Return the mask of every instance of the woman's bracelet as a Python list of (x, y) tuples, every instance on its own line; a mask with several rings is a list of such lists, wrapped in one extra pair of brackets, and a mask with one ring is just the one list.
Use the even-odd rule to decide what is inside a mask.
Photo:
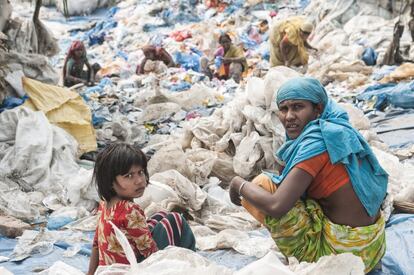
[(239, 192), (238, 190), (239, 196), (241, 196), (241, 191), (245, 184), (249, 182), (245, 180), (241, 183), (241, 184), (239, 188)]

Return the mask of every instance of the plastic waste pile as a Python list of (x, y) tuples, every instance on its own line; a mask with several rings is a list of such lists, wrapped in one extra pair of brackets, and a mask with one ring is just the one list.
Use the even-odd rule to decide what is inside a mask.
[[(91, 242), (96, 223), (95, 208), (99, 200), (91, 177), (96, 151), (112, 142), (123, 141), (139, 145), (150, 159), (148, 166), (151, 184), (138, 202), (148, 215), (160, 210), (184, 209), (197, 240), (197, 253), (171, 248), (158, 252), (138, 265), (108, 267), (97, 272), (131, 274), (135, 270), (148, 274), (164, 270), (165, 274), (195, 274), (251, 274), (252, 270), (282, 274), (327, 274), (340, 269), (345, 274), (361, 274), (361, 258), (346, 254), (322, 258), (318, 263), (310, 264), (284, 259), (268, 233), (242, 208), (231, 203), (226, 190), (231, 179), (237, 174), (249, 180), (264, 170), (277, 170), (274, 153), (285, 140), (284, 130), (278, 119), (274, 96), (278, 88), (287, 80), (300, 75), (304, 68), (269, 67), (268, 33), (258, 33), (258, 23), (266, 18), (270, 25), (291, 15), (306, 14), (317, 26), (309, 40), (319, 51), (311, 55), (306, 74), (316, 77), (326, 85), (326, 90), (348, 111), (352, 123), (370, 143), (381, 164), (390, 175), (389, 194), (383, 206), (387, 219), (393, 212), (393, 200), (414, 203), (413, 121), (414, 115), (414, 69), (411, 63), (381, 66), (393, 36), (393, 30), (397, 16), (405, 23), (410, 9), (400, 1), (393, 1), (391, 9), (381, 2), (352, 0), (346, 1), (262, 1), (258, 0), (196, 1), (191, 0), (161, 1), (125, 0), (115, 4), (110, 1), (66, 1), (55, 1), (56, 7), (42, 7), (41, 19), (59, 39), (59, 53), (52, 49), (29, 54), (40, 43), (29, 39), (18, 48), (9, 43), (37, 32), (27, 22), (26, 34), (8, 31), (4, 32), (7, 49), (0, 48), (0, 213), (28, 222), (34, 230), (26, 230), (10, 249), (6, 260), (0, 253), (0, 262), (8, 269), (18, 273), (15, 262), (24, 260), (25, 268), (33, 272), (42, 266), (43, 274), (58, 274), (63, 268), (70, 274), (81, 274), (86, 271)], [(231, 80), (210, 79), (201, 72), (200, 57), (207, 56), (214, 65), (213, 53), (218, 47), (218, 36), (224, 32), (230, 33), (234, 44), (244, 47), (249, 67), (248, 76), (239, 84)], [(102, 67), (93, 86), (76, 85), (69, 91), (58, 86), (61, 67), (70, 42), (77, 39), (84, 42), (90, 63), (99, 62)], [(159, 62), (147, 62), (146, 67), (151, 73), (138, 76), (135, 72), (144, 55), (140, 48), (148, 44), (165, 48), (179, 66), (170, 68)], [(20, 20), (29, 18), (30, 3), (18, 3), (7, 16)], [(400, 42), (400, 48), (406, 59), (414, 59), (414, 48), (406, 32)], [(40, 84), (25, 85), (23, 79), (32, 79), (49, 84), (44, 99), (35, 87)], [(383, 259), (387, 270), (396, 270), (392, 255)], [(406, 272), (413, 271), (409, 265), (401, 265)], [(60, 13), (79, 16), (66, 18)], [(57, 114), (69, 113), (70, 119)], [(55, 55), (50, 60), (44, 55)]]

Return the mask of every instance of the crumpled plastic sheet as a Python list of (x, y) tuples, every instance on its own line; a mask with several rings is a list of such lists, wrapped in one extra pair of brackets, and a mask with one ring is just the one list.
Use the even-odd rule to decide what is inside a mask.
[[(2, 71), (6, 72), (12, 72), (22, 70), (25, 76), (31, 78), (36, 79), (42, 82), (52, 84), (56, 84), (59, 79), (59, 75), (57, 70), (48, 62), (48, 58), (42, 55), (36, 54), (23, 54), (12, 50), (13, 51), (7, 52), (2, 51), (0, 55), (0, 63), (6, 65), (2, 66)], [(3, 74), (0, 71), (0, 76)], [(2, 77), (6, 77), (7, 73), (6, 74)]]
[(414, 108), (414, 81), (406, 83), (397, 83), (375, 84), (365, 89), (362, 93), (357, 96), (357, 99), (366, 101), (373, 100), (375, 101), (374, 107), (379, 110), (383, 110), (387, 106), (391, 105), (395, 107), (406, 108)]
[[(98, 8), (103, 7), (109, 3), (111, 1), (105, 0), (67, 0), (67, 11), (69, 16), (88, 14), (92, 13), (93, 12)], [(65, 13), (64, 2), (63, 0), (57, 0), (52, 3), (56, 3), (56, 7), (58, 11), (59, 11), (63, 14)]]
[(241, 254), (258, 258), (265, 256), (269, 251), (277, 249), (273, 239), (272, 239), (267, 231), (262, 232), (258, 231), (253, 231), (257, 234), (245, 232), (234, 229), (225, 229), (214, 235), (200, 236), (196, 236), (197, 241), (196, 245), (197, 249), (204, 250), (202, 251), (211, 250), (229, 249), (231, 248)]
[(377, 132), (379, 139), (386, 143), (391, 149), (406, 148), (410, 148), (414, 143), (413, 137), (414, 135), (414, 112), (410, 109), (392, 109), (394, 108), (386, 110), (388, 111), (384, 113), (375, 110), (372, 115), (371, 121), (373, 126), (373, 130)]
[[(78, 253), (74, 256), (66, 257), (68, 249), (67, 248), (74, 246), (66, 244), (62, 242), (57, 242), (52, 246), (53, 250), (49, 253), (45, 255), (37, 253), (32, 254), (31, 256), (22, 261), (13, 262), (13, 261), (2, 262), (1, 266), (6, 268), (14, 274), (18, 274), (27, 275), (47, 269), (57, 261), (62, 261), (67, 264), (78, 269), (83, 272), (87, 272), (89, 263), (89, 258), (91, 247), (91, 245), (83, 247), (85, 253)], [(9, 257), (12, 252), (15, 248), (18, 242), (18, 239), (12, 239), (0, 236), (0, 257)], [(89, 242), (92, 242), (93, 235), (89, 235)]]
[[(90, 209), (94, 207), (96, 198), (93, 194), (96, 190), (91, 189), (91, 183), (75, 161), (76, 150), (77, 146), (76, 141), (65, 131), (49, 123), (45, 115), (41, 112), (34, 112), (24, 107), (20, 107), (0, 113), (0, 137), (2, 149), (0, 156), (0, 208), (5, 213), (30, 222), (34, 222), (43, 218), (46, 211), (45, 200), (51, 201), (52, 196), (56, 206), (49, 208), (55, 210), (63, 206), (73, 204), (79, 206), (83, 204)], [(82, 174), (82, 178), (77, 176)]]
[(378, 55), (373, 48), (369, 47), (370, 48), (366, 48), (362, 54), (362, 59), (366, 65), (371, 66), (376, 65), (376, 63)]
[(182, 202), (184, 207), (188, 207), (192, 210), (197, 211), (201, 209), (204, 202), (207, 196), (205, 192), (201, 190), (199, 186), (192, 182), (175, 170), (168, 170), (163, 172), (154, 174), (150, 177), (150, 181), (153, 180), (164, 184), (171, 187), (175, 191)]
[(11, 97), (10, 96), (6, 97), (0, 105), (0, 113), (5, 110), (10, 109), (12, 109), (21, 105), (24, 104), (25, 100), (29, 97), (25, 96), (24, 98)]
[(375, 271), (371, 273), (372, 275), (399, 274), (414, 274), (414, 262), (413, 258), (414, 252), (414, 215), (410, 214), (397, 214), (392, 216), (386, 225), (386, 251), (384, 256), (381, 261), (382, 265), (382, 270)]

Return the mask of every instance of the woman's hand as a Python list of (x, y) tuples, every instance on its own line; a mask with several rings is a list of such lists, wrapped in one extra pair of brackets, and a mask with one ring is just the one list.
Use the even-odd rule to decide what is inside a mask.
[(233, 178), (230, 183), (229, 194), (231, 200), (233, 204), (240, 206), (241, 206), (241, 199), (239, 193), (240, 186), (244, 179), (238, 176), (237, 176)]

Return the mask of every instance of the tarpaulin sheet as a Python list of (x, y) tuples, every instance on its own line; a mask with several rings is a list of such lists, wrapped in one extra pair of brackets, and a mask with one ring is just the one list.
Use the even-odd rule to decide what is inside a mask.
[(374, 107), (377, 109), (383, 109), (390, 104), (396, 107), (407, 108), (414, 108), (414, 81), (407, 83), (397, 83), (375, 84), (371, 86), (366, 89), (362, 93), (357, 96), (357, 99), (362, 100), (370, 100), (376, 96), (376, 102)]
[[(24, 275), (29, 274), (33, 274), (39, 272), (48, 268), (58, 261), (61, 261), (78, 269), (84, 272), (87, 272), (89, 263), (89, 257), (85, 255), (80, 255), (79, 253), (72, 257), (65, 257), (64, 254), (66, 250), (60, 247), (56, 244), (52, 252), (46, 255), (36, 254), (28, 258), (23, 261), (17, 262), (6, 262), (0, 263), (0, 266), (4, 267), (8, 270), (14, 274)], [(17, 239), (12, 239), (0, 236), (0, 256), (8, 257), (12, 252), (17, 243)]]
[(23, 77), (22, 80), (24, 89), (29, 97), (29, 99), (25, 101), (25, 106), (37, 111), (39, 110), (44, 112), (50, 122), (55, 125), (66, 130), (68, 132), (76, 139), (79, 144), (79, 149), (81, 153), (92, 151), (96, 150), (97, 146), (95, 132), (91, 122), (92, 118), (90, 109), (84, 102), (80, 96), (80, 95), (68, 89), (39, 82), (35, 80)]
[(399, 214), (391, 216), (391, 217), (386, 226), (386, 252), (382, 260), (382, 271), (375, 271), (370, 273), (371, 275), (396, 274), (402, 274), (406, 275), (410, 274), (414, 274), (414, 215), (408, 214)]

